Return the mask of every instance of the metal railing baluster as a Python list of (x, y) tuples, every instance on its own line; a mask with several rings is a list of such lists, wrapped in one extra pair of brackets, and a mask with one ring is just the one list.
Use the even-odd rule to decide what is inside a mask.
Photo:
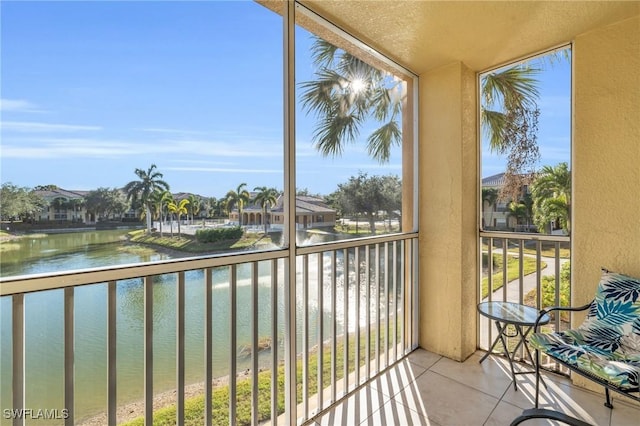
[(212, 373), (213, 335), (213, 302), (212, 298), (213, 288), (213, 274), (214, 270), (210, 268), (205, 269), (204, 283), (205, 287), (204, 292), (205, 304), (204, 308), (205, 312), (204, 321), (205, 321), (204, 348), (205, 360), (204, 358), (205, 380), (204, 420), (206, 426), (211, 426), (212, 422), (212, 398), (213, 394), (212, 389), (213, 371)]
[[(17, 294), (12, 296), (12, 348), (13, 368), (12, 387), (13, 409), (19, 410), (25, 408), (25, 390), (24, 386), (25, 374), (25, 328), (24, 321), (25, 317), (24, 312), (24, 294)], [(24, 419), (16, 415), (13, 419), (13, 426), (20, 426), (24, 424)]]
[(64, 289), (64, 381), (64, 405), (68, 415), (65, 419), (65, 424), (70, 426), (74, 424), (75, 412), (74, 405), (74, 390), (75, 386), (74, 379), (74, 293), (74, 287), (68, 287)]
[(271, 262), (271, 336), (272, 340), (271, 345), (271, 420), (272, 424), (276, 423), (278, 415), (278, 351), (279, 347), (278, 322), (278, 260), (274, 258)]
[(108, 383), (107, 398), (107, 422), (109, 426), (115, 426), (117, 423), (117, 364), (116, 360), (117, 348), (117, 305), (116, 292), (117, 286), (116, 281), (110, 281), (107, 285), (107, 378)]
[(337, 259), (336, 252), (334, 249), (331, 253), (332, 270), (331, 279), (331, 313), (332, 319), (331, 342), (331, 403), (335, 402), (337, 399), (337, 342), (338, 338), (337, 331), (337, 288), (336, 290), (337, 282)]
[(344, 352), (344, 358), (343, 365), (344, 369), (343, 376), (344, 374), (343, 380), (344, 386), (343, 391), (343, 395), (347, 394), (349, 390), (349, 311), (349, 286), (348, 265), (349, 261), (348, 250), (346, 247), (343, 251), (343, 288), (344, 292), (343, 301), (343, 330)]
[(144, 419), (145, 426), (152, 426), (153, 422), (153, 277), (149, 276), (145, 276), (143, 280), (144, 294)]
[(323, 388), (324, 390), (323, 373), (324, 360), (323, 356), (324, 348), (323, 342), (324, 326), (324, 309), (323, 280), (324, 258), (324, 252), (319, 252), (317, 258), (317, 287), (318, 295), (317, 324), (317, 354), (318, 358), (317, 379), (317, 394), (318, 398), (317, 403), (318, 411), (323, 410)]
[(360, 248), (356, 247), (354, 250), (354, 263), (355, 285), (354, 291), (355, 293), (355, 316), (354, 314), (355, 322), (355, 378), (354, 382), (355, 386), (360, 385), (360, 349), (361, 335), (360, 330), (361, 326), (360, 322), (360, 265), (359, 254)]
[(308, 403), (309, 397), (308, 391), (309, 383), (309, 334), (309, 293), (308, 289), (309, 285), (309, 272), (308, 255), (302, 255), (302, 304), (303, 308), (302, 347), (302, 392), (303, 414), (303, 420), (309, 419), (309, 407)]
[(259, 332), (258, 313), (258, 292), (259, 262), (252, 262), (252, 268), (251, 291), (251, 334), (252, 338), (251, 349), (251, 360), (252, 396), (251, 419), (252, 426), (257, 426), (259, 417), (258, 404), (258, 372), (259, 342), (258, 336)]
[(176, 388), (176, 425), (184, 425), (185, 397), (185, 271), (178, 273), (176, 297)]
[(237, 265), (230, 265), (229, 299), (230, 307), (229, 311), (230, 315), (229, 323), (230, 329), (230, 361), (229, 384), (229, 422), (230, 426), (236, 425), (237, 401), (237, 317), (236, 313), (237, 309)]

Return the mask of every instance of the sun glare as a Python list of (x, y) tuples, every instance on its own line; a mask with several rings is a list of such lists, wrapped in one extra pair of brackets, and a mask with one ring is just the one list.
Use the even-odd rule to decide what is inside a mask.
[(357, 78), (353, 80), (352, 80), (350, 84), (350, 87), (353, 93), (358, 93), (367, 89), (367, 84), (363, 79)]

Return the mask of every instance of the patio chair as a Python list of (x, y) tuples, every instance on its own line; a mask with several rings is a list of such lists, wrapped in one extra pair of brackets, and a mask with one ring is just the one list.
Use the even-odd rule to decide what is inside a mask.
[[(542, 310), (534, 327), (534, 332), (529, 339), (529, 344), (536, 350), (536, 385), (535, 408), (528, 411), (538, 418), (553, 413), (553, 410), (539, 410), (540, 352), (544, 353), (570, 370), (605, 387), (606, 407), (612, 408), (610, 390), (640, 402), (640, 279), (603, 269), (601, 278), (593, 301), (585, 306), (577, 307), (553, 307)], [(587, 317), (579, 327), (565, 331), (539, 332), (539, 321), (544, 315), (554, 311), (582, 311), (588, 309)]]

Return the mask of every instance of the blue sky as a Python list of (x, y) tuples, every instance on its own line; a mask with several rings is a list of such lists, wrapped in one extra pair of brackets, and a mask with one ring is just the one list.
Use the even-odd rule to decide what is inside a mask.
[[(262, 185), (283, 188), (282, 45), (282, 22), (279, 16), (254, 2), (1, 2), (1, 20), (1, 180), (23, 186), (54, 184), (66, 189), (88, 190), (100, 187), (120, 187), (135, 178), (134, 169), (156, 164), (173, 192), (189, 192), (218, 197), (245, 181), (250, 189)], [(401, 174), (399, 150), (394, 150), (390, 164), (381, 166), (367, 156), (363, 143), (350, 145), (341, 158), (322, 158), (310, 144), (314, 119), (297, 110), (297, 187), (326, 195), (359, 171), (375, 174)], [(559, 64), (541, 74), (541, 110), (539, 139), (544, 165), (569, 160), (569, 64)], [(313, 80), (313, 69), (307, 52), (311, 41), (305, 30), (297, 31), (296, 76), (298, 81)], [(502, 171), (502, 161), (487, 156), (482, 168), (484, 176)]]

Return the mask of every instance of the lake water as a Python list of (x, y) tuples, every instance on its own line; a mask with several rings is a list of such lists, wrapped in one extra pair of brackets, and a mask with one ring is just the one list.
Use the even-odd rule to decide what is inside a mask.
[[(162, 260), (170, 257), (142, 247), (129, 245), (121, 240), (127, 232), (120, 230), (57, 234), (11, 241), (11, 250), (3, 251), (0, 261), (2, 277)], [(63, 310), (64, 298), (63, 289), (25, 295), (25, 324), (26, 408), (64, 409), (63, 364)], [(107, 284), (97, 284), (76, 288), (74, 296), (75, 334), (75, 414), (77, 420), (106, 410), (107, 386), (106, 366), (107, 362)], [(122, 404), (141, 399), (143, 395), (143, 290), (142, 279), (118, 281), (117, 286), (117, 357), (118, 403)], [(177, 273), (154, 277), (154, 393), (175, 389), (176, 317), (175, 313)], [(204, 377), (204, 271), (199, 270), (186, 272), (186, 383), (200, 383)], [(226, 376), (229, 371), (230, 343), (229, 277), (228, 268), (216, 268), (213, 278), (213, 359), (214, 377)], [(3, 297), (0, 303), (0, 372), (1, 376), (0, 403), (3, 408), (11, 406), (11, 297)], [(238, 267), (237, 304), (237, 335), (238, 349), (250, 343), (251, 299), (250, 264)], [(258, 312), (260, 337), (271, 337), (271, 262), (259, 263), (259, 295)], [(284, 329), (283, 278), (283, 262), (280, 261), (278, 285), (278, 340), (282, 341)], [(317, 309), (312, 296), (309, 304), (310, 324), (310, 340), (315, 343)], [(238, 356), (238, 371), (250, 368), (250, 356)], [(268, 367), (270, 360), (270, 350), (261, 353), (261, 366)], [(329, 313), (322, 315), (327, 330), (331, 320)], [(278, 355), (283, 356), (282, 342)], [(310, 295), (318, 292), (310, 287)], [(338, 307), (343, 304), (337, 296)], [(4, 418), (1, 424), (9, 424)]]

